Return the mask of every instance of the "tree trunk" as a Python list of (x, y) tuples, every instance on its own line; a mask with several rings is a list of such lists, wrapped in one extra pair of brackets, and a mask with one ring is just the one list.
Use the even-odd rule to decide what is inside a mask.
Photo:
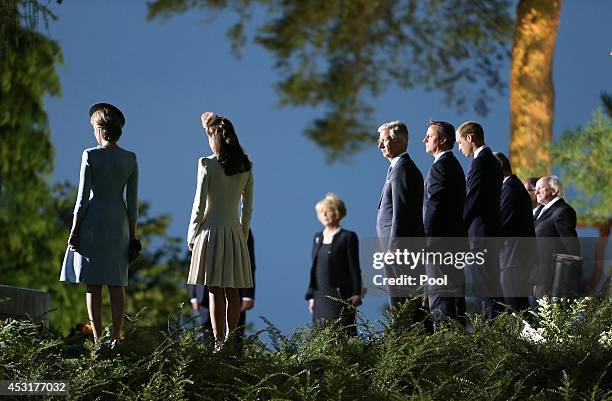
[(560, 16), (562, 0), (521, 0), (517, 8), (515, 30), (513, 43), (510, 79), (511, 137), (510, 146), (510, 157), (514, 172), (523, 180), (531, 176), (549, 175), (551, 171), (550, 147), (554, 112), (554, 90), (552, 76), (553, 56)]

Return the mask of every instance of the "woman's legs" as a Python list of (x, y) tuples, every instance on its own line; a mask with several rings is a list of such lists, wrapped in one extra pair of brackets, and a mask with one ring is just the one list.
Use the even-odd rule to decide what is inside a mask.
[(88, 314), (89, 319), (92, 326), (94, 341), (97, 341), (98, 337), (101, 332), (102, 320), (102, 306), (101, 285), (87, 285), (86, 294), (86, 299)]
[(209, 287), (209, 307), (213, 334), (216, 341), (222, 341), (225, 337), (226, 312), (225, 299), (223, 288), (219, 287)]
[(122, 323), (125, 310), (125, 292), (123, 286), (108, 286), (109, 290), (111, 307), (112, 321), (112, 335), (114, 340), (122, 340), (121, 333)]
[(240, 315), (241, 311), (241, 300), (239, 294), (239, 290), (236, 288), (224, 288), (225, 296), (227, 300), (227, 319), (228, 331), (230, 334), (235, 331), (238, 325)]

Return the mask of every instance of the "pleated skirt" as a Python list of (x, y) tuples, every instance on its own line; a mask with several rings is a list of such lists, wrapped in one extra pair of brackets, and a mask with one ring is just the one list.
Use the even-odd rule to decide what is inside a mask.
[(211, 287), (236, 288), (253, 288), (253, 283), (247, 242), (239, 224), (235, 225), (217, 225), (203, 228), (201, 232), (196, 236), (193, 249), (188, 280), (188, 284), (194, 284), (207, 285)]

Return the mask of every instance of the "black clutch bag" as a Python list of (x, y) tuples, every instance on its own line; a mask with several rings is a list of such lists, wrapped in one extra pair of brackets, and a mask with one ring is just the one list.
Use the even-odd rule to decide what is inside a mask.
[(142, 250), (142, 246), (141, 242), (137, 239), (131, 239), (129, 245), (129, 252), (128, 256), (129, 260), (129, 263), (131, 263), (136, 259), (138, 258)]

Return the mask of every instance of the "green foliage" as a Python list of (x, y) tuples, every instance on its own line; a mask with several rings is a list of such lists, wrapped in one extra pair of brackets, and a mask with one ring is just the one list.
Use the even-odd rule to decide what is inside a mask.
[[(188, 298), (185, 283), (189, 265), (189, 257), (186, 248), (178, 238), (168, 236), (166, 233), (171, 220), (169, 215), (150, 216), (150, 206), (145, 202), (139, 202), (138, 230), (143, 246), (143, 253), (130, 267), (128, 280), (126, 313), (135, 315), (144, 308), (151, 309), (147, 314), (148, 323), (153, 326), (164, 326), (170, 314), (175, 311), (175, 306)], [(68, 183), (60, 183), (53, 186), (53, 195), (51, 204), (47, 211), (52, 221), (53, 230), (44, 244), (49, 255), (56, 255), (54, 259), (23, 269), (19, 275), (7, 270), (1, 281), (5, 284), (48, 291), (52, 298), (52, 308), (57, 311), (51, 313), (51, 325), (62, 333), (78, 323), (88, 322), (84, 286), (67, 284), (59, 282), (59, 274), (64, 254), (67, 247), (67, 239), (73, 216), (73, 210), (76, 198), (76, 188)], [(108, 323), (109, 301), (105, 295), (105, 308)]]
[[(66, 246), (76, 194), (75, 186), (65, 183), (50, 186), (49, 181), (53, 166), (53, 149), (43, 101), (44, 95), (60, 95), (60, 84), (55, 68), (62, 60), (61, 52), (56, 42), (36, 31), (41, 21), (55, 18), (47, 6), (31, 0), (0, 0), (3, 22), (0, 28), (0, 83), (1, 87), (0, 106), (0, 283), (49, 291), (52, 297), (52, 307), (60, 311), (51, 314), (51, 323), (60, 330), (66, 330), (78, 323), (87, 321), (83, 286), (70, 286), (59, 282), (59, 273)], [(179, 240), (165, 235), (171, 218), (167, 215), (150, 217), (147, 203), (142, 203), (139, 223), (145, 249), (142, 256), (131, 268), (127, 307), (128, 313), (134, 313), (145, 307), (151, 307), (155, 312), (148, 315), (153, 325), (165, 323), (173, 305), (185, 300), (187, 296), (183, 284), (187, 273), (188, 260), (184, 248), (178, 246)]]
[(143, 251), (140, 257), (130, 266), (127, 293), (127, 313), (133, 315), (147, 307), (146, 317), (151, 325), (158, 326), (165, 325), (170, 315), (174, 312), (177, 305), (188, 300), (188, 296), (185, 283), (189, 269), (190, 257), (185, 243), (180, 239), (166, 234), (171, 218), (168, 214), (150, 217), (149, 204), (140, 202), (139, 209), (139, 217), (138, 234), (143, 245)]
[(608, 116), (608, 117), (612, 118), (612, 95), (606, 92), (603, 92), (600, 94), (600, 98), (605, 111)]
[(361, 337), (347, 337), (334, 323), (315, 329), (300, 329), (291, 336), (285, 336), (270, 324), (260, 335), (267, 334), (272, 348), (263, 343), (257, 335), (246, 339), (243, 356), (228, 352), (214, 353), (210, 343), (199, 341), (196, 331), (179, 329), (161, 332), (137, 323), (127, 335), (127, 341), (113, 351), (107, 345), (108, 331), (98, 344), (68, 345), (60, 338), (46, 333), (34, 322), (6, 321), (0, 325), (0, 380), (19, 378), (69, 379), (71, 399), (168, 400), (356, 400), (532, 400), (545, 401), (568, 400), (612, 400), (612, 344), (606, 338), (612, 326), (612, 301), (599, 299), (587, 299), (558, 305), (548, 304), (536, 316), (542, 337), (535, 341), (524, 334), (525, 322), (517, 315), (503, 315), (492, 321), (473, 319), (474, 331), (469, 333), (457, 325), (449, 324), (434, 334), (428, 336), (419, 324), (406, 324), (407, 308), (394, 312), (385, 322), (361, 325)]
[(503, 91), (504, 83), (499, 73), (508, 53), (513, 24), (511, 1), (499, 0), (484, 2), (465, 1), (355, 0), (287, 1), (275, 0), (158, 0), (148, 5), (148, 19), (165, 18), (196, 9), (213, 16), (225, 10), (233, 11), (237, 16), (237, 22), (228, 28), (227, 34), (234, 52), (239, 53), (246, 40), (247, 26), (254, 15), (265, 15), (263, 22), (255, 28), (254, 40), (273, 54), (280, 77), (278, 88), (281, 105), (302, 106), (324, 105), (328, 111), (307, 129), (306, 135), (323, 148), (330, 161), (353, 153), (373, 140), (370, 118), (372, 110), (366, 99), (379, 95), (390, 83), (409, 90), (416, 86), (443, 91), (446, 104), (462, 109), (469, 107), (484, 115), (492, 93)]
[(569, 194), (572, 199), (572, 203), (576, 208), (581, 224), (591, 226), (607, 224), (612, 214), (612, 186), (609, 181), (612, 176), (612, 117), (605, 114), (600, 110), (595, 110), (592, 119), (585, 127), (566, 131), (553, 146), (552, 153), (555, 164), (559, 171), (561, 179), (565, 186), (571, 188)]
[(60, 94), (60, 84), (55, 68), (63, 60), (57, 43), (36, 31), (36, 16), (40, 14), (44, 19), (52, 17), (48, 9), (32, 1), (14, 1), (2, 0), (2, 27), (0, 31), (0, 171), (2, 190), (0, 196), (0, 280), (4, 281), (7, 275), (34, 274), (54, 263), (58, 256), (53, 237), (55, 231), (51, 190), (48, 181), (53, 165), (53, 152), (47, 118), (43, 105), (43, 96), (48, 95), (56, 96)]

